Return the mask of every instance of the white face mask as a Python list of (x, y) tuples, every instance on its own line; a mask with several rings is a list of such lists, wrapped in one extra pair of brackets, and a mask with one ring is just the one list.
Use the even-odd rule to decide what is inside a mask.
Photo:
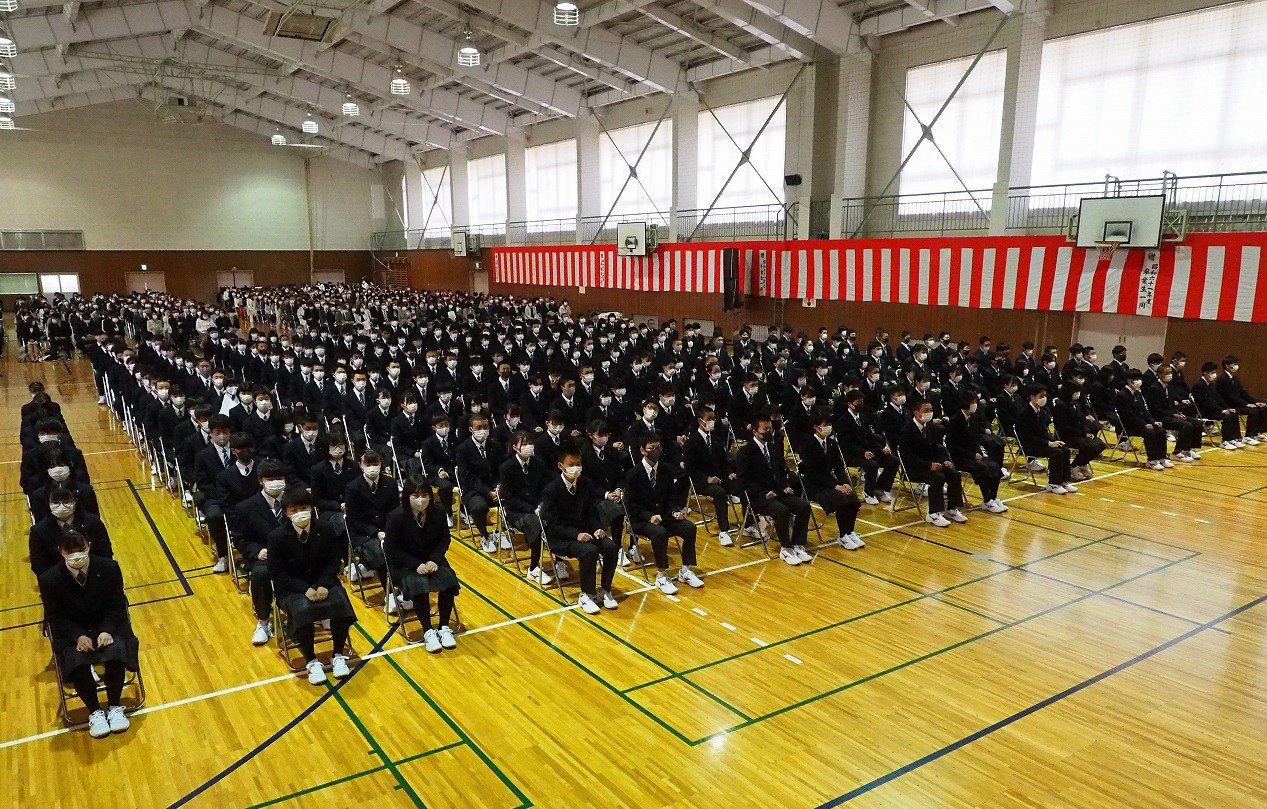
[(917, 416), (920, 422), (926, 424), (931, 421), (933, 417), (933, 413), (930, 411), (926, 412), (922, 412)]
[(415, 414), (418, 409), (418, 405), (416, 403), (412, 403), (404, 406), (404, 413), (411, 415)]
[(261, 413), (267, 413), (271, 411), (272, 407), (271, 401), (264, 400), (256, 403), (256, 409)]
[(645, 420), (649, 422), (653, 421), (657, 418), (658, 414), (658, 410), (652, 409), (646, 409), (643, 412), (644, 421)]
[(439, 427), (435, 429), (435, 434), (439, 437), (443, 439), (448, 437), (450, 427)]
[(565, 425), (557, 424), (548, 424), (547, 429), (548, 433), (552, 436), (556, 436), (560, 435), (563, 431)]
[(72, 503), (58, 503), (50, 505), (50, 511), (55, 518), (66, 520), (73, 516), (76, 506)]
[(532, 395), (539, 395), (542, 391), (543, 387), (540, 385), (531, 385), (530, 388)]
[(355, 390), (359, 391), (363, 391), (366, 387), (366, 380), (356, 380), (353, 384)]
[(608, 443), (609, 437), (605, 435), (595, 435), (592, 440), (595, 447), (601, 449)]
[(1044, 396), (1036, 398), (1036, 405), (1041, 408), (1046, 406), (1048, 399)]
[(68, 479), (70, 472), (70, 468), (67, 466), (51, 467), (48, 471), (50, 478), (57, 482), (61, 482)]
[(563, 468), (563, 474), (566, 479), (570, 481), (575, 481), (580, 475), (582, 471), (582, 467), (578, 466), (571, 466)]
[(907, 400), (906, 396), (903, 395), (895, 397), (894, 401), (897, 405), (901, 406), (905, 404)]
[(68, 554), (65, 558), (68, 568), (77, 571), (82, 570), (87, 567), (89, 560), (89, 553), (85, 551)]
[(428, 507), (431, 501), (426, 497), (411, 497), (410, 502), (412, 509), (416, 512), (424, 512)]
[(332, 446), (328, 448), (328, 453), (331, 458), (337, 460), (342, 458), (345, 452), (345, 448), (342, 446)]
[(519, 448), (518, 453), (525, 460), (533, 457), (535, 453), (535, 447), (531, 444), (525, 444)]
[(367, 480), (372, 482), (377, 480), (381, 471), (381, 466), (369, 466), (367, 467), (363, 467), (363, 473)]
[(489, 429), (483, 428), (485, 429), (478, 429), (473, 432), (473, 436), (476, 441), (482, 442), (486, 440), (489, 433)]
[(274, 498), (280, 496), (285, 489), (287, 483), (283, 478), (276, 480), (267, 480), (262, 487), (265, 493)]
[(302, 430), (301, 434), (304, 439), (308, 441), (314, 441), (318, 434), (318, 430)]
[(183, 408), (186, 400), (185, 397), (175, 397), (170, 400), (174, 407), (179, 408)]
[(712, 432), (715, 428), (715, 421), (706, 421), (702, 423), (702, 430), (705, 432)]
[(40, 443), (50, 443), (58, 441), (59, 436), (55, 434), (41, 434), (39, 438)]
[(289, 519), (296, 529), (304, 529), (308, 527), (311, 521), (312, 513), (310, 510), (302, 510), (289, 515)]
[(824, 438), (831, 436), (834, 428), (830, 425), (825, 425), (818, 428), (820, 435)]

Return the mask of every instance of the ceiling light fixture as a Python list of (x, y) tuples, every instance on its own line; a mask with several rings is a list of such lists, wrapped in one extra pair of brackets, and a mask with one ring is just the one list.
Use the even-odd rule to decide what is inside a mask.
[(4, 71), (0, 71), (0, 90), (10, 90), (15, 89), (16, 85), (15, 77), (10, 73)]
[(17, 53), (17, 47), (15, 42), (7, 33), (0, 36), (0, 57), (11, 58), (16, 57)]
[(409, 95), (411, 91), (411, 87), (410, 83), (403, 75), (401, 65), (395, 66), (395, 76), (390, 83), (390, 92), (392, 95), (405, 96)]
[(287, 139), (281, 132), (278, 126), (275, 132), (270, 139), (273, 146), (287, 146)]
[(580, 13), (578, 5), (573, 2), (556, 2), (553, 13), (553, 21), (555, 25), (572, 27), (579, 26), (580, 18)]
[(0, 113), (11, 113), (15, 112), (16, 108), (14, 101), (10, 98), (6, 96), (0, 96)]
[(17, 0), (0, 0), (0, 12), (8, 13), (17, 11), (19, 7)]
[(347, 93), (345, 102), (342, 104), (341, 111), (344, 116), (352, 117), (359, 116), (360, 112), (359, 105), (353, 101), (350, 93)]
[(0, 115), (0, 130), (11, 130), (15, 129), (15, 126), (13, 118), (7, 115)]
[(465, 26), (463, 32), (464, 44), (459, 47), (458, 52), (457, 61), (460, 66), (469, 67), (476, 67), (480, 65), (481, 61), (481, 55), (479, 50), (473, 43), (472, 39), (473, 33), (469, 26)]
[(317, 134), (319, 130), (318, 124), (312, 117), (311, 113), (309, 112), (302, 123), (302, 131), (306, 134)]

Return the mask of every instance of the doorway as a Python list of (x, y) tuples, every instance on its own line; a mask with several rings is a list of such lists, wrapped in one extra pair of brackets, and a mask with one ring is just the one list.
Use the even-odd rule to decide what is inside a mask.
[(152, 291), (166, 293), (165, 272), (125, 272), (126, 289), (128, 293)]

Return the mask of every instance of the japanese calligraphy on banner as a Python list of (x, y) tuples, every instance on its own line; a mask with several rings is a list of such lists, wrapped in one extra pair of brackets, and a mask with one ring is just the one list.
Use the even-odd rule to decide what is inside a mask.
[(1267, 267), (1263, 267), (1267, 233), (1191, 234), (1183, 245), (1167, 244), (1156, 250), (1117, 250), (1111, 259), (1100, 259), (1097, 250), (1078, 249), (1060, 236), (985, 237), (909, 239), (665, 244), (648, 257), (619, 257), (613, 245), (493, 249), (493, 280), (497, 283), (551, 286), (583, 286), (661, 292), (722, 293), (722, 250), (732, 247), (738, 251), (742, 293), (773, 298), (889, 302), (939, 306), (1118, 313), (1267, 323)]

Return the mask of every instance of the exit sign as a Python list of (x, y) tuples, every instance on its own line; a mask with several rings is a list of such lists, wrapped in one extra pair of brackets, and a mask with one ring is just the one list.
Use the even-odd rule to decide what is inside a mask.
[(140, 271), (144, 272), (148, 271), (148, 265), (144, 263), (140, 265)]

